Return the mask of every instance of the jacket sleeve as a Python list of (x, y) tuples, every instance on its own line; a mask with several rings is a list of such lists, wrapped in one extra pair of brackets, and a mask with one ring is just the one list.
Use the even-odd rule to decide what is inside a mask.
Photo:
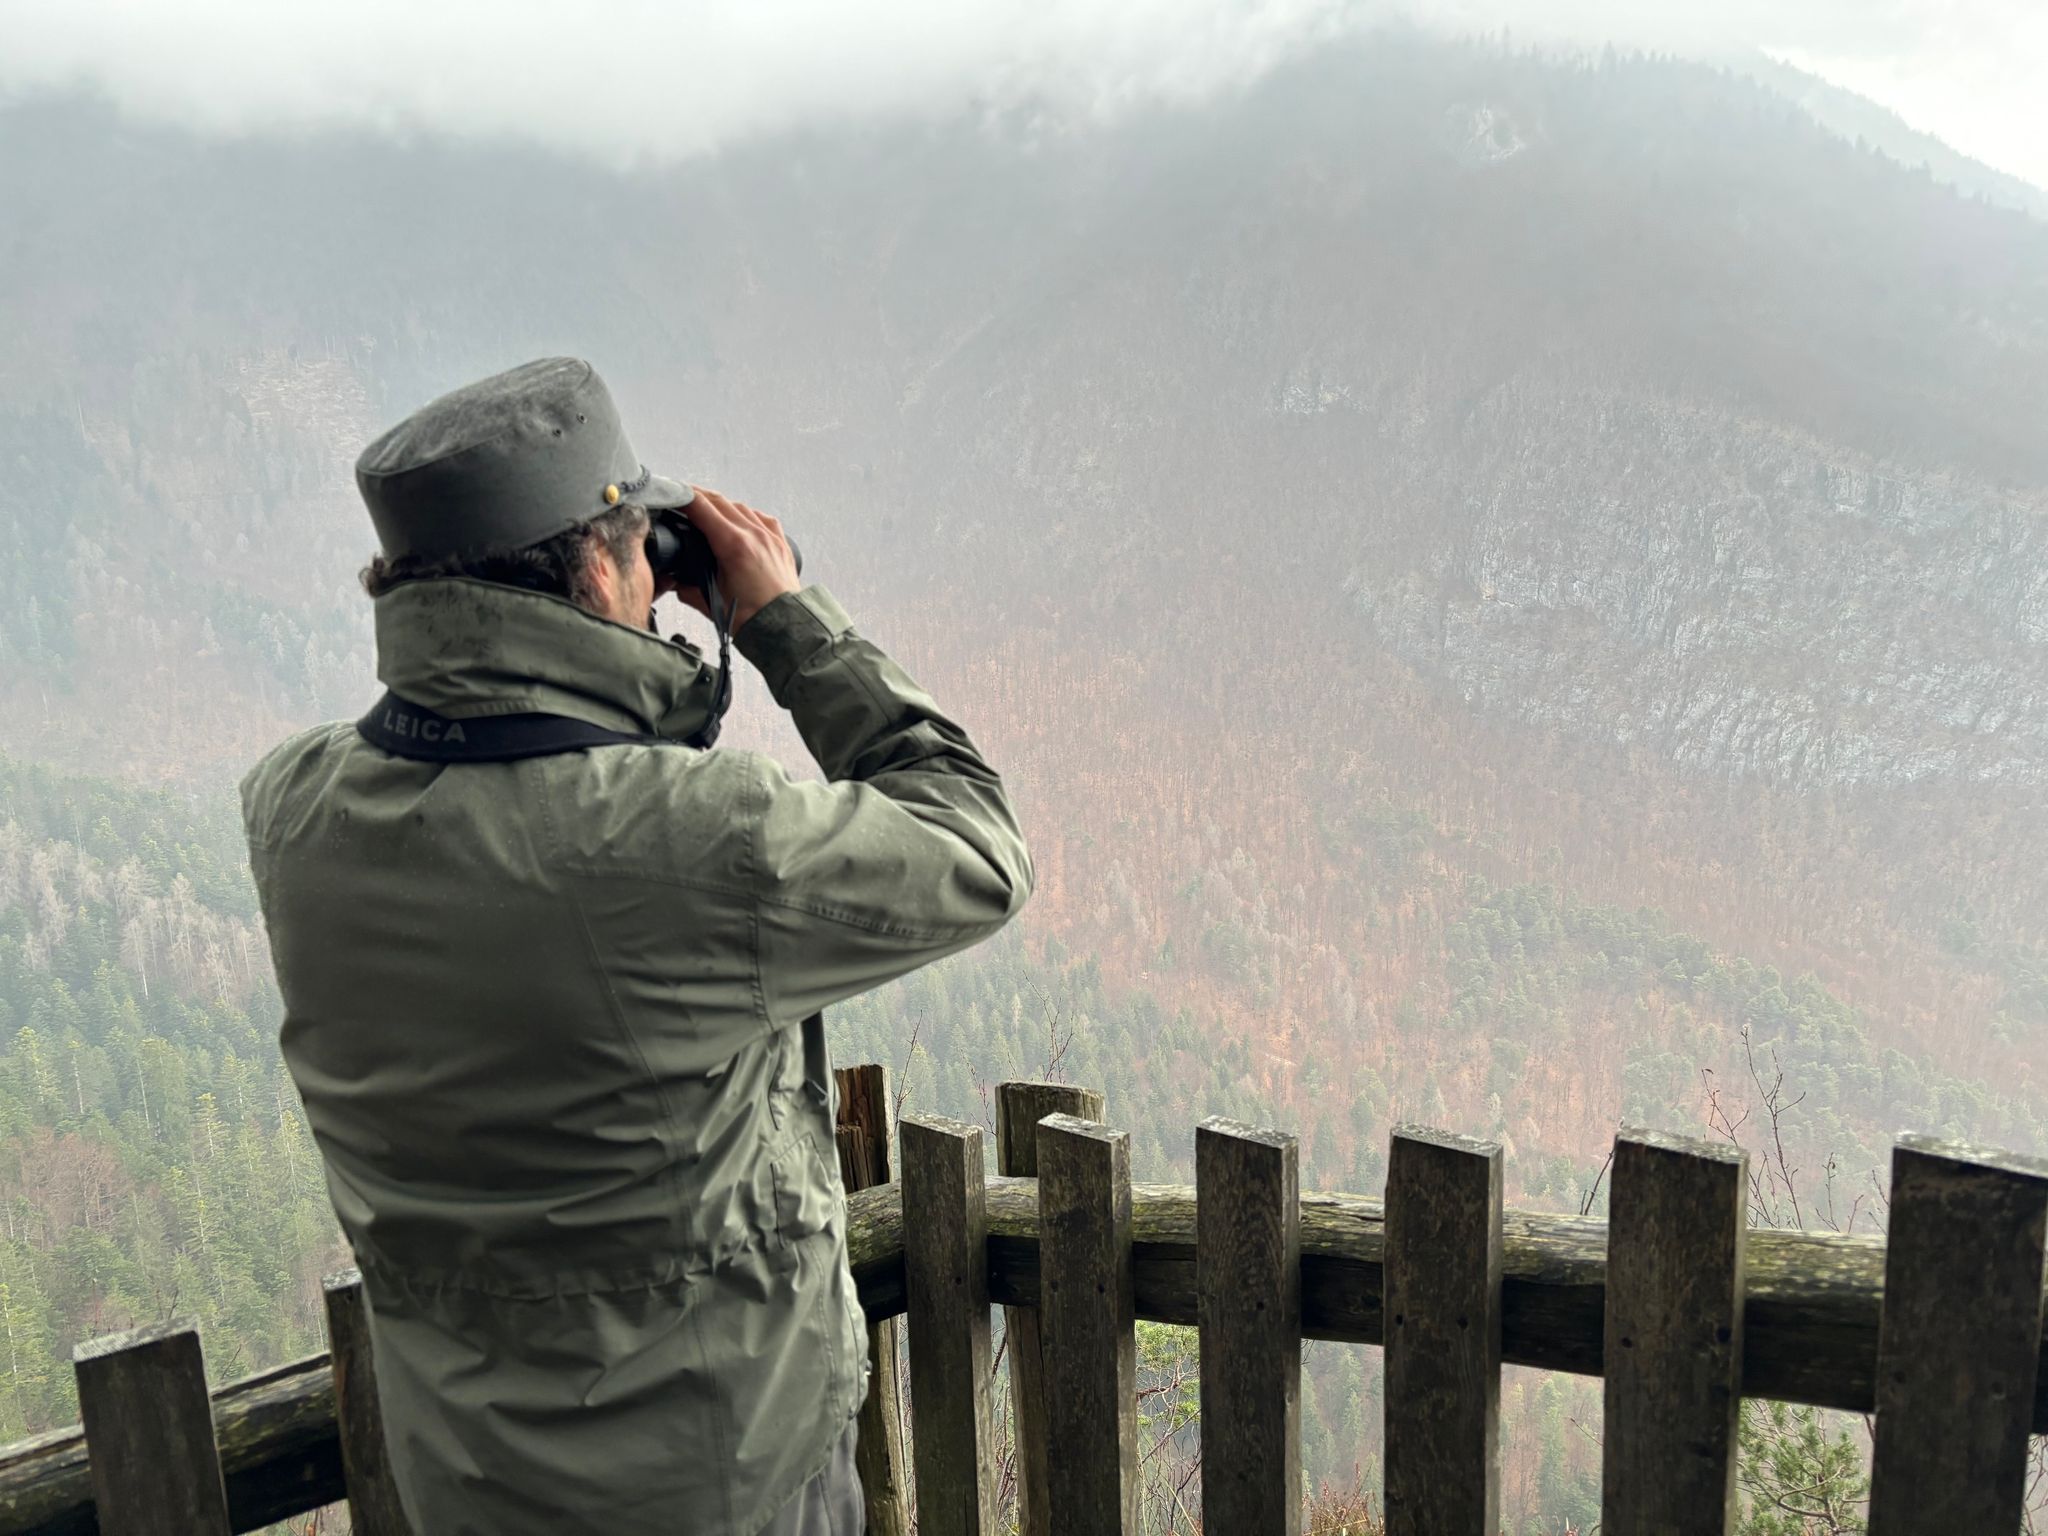
[(853, 629), (846, 613), (824, 588), (814, 586), (779, 598), (760, 610), (734, 639), (791, 717), (829, 782), (795, 781), (768, 757), (755, 758), (752, 864), (757, 898), (760, 977), (766, 1013), (777, 1023), (800, 1018), (988, 937), (1015, 915), (1029, 895), (1034, 872), (1003, 781), (966, 735), (902, 669)]

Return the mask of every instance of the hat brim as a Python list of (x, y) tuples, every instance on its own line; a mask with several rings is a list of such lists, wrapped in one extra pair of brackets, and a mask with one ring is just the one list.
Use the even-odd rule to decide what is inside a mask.
[(631, 500), (651, 511), (672, 510), (688, 506), (695, 500), (695, 493), (690, 486), (666, 477), (650, 472), (646, 486), (632, 493)]

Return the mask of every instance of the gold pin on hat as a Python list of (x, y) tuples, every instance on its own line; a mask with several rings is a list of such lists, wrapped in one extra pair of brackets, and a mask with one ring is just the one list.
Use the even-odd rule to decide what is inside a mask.
[(621, 493), (618, 484), (608, 484), (603, 490), (603, 499), (609, 505), (615, 505), (620, 501)]

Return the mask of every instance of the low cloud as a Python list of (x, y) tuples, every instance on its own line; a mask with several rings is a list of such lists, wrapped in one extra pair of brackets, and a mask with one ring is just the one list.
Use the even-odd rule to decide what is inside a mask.
[(86, 0), (0, 0), (0, 88), (94, 88), (133, 112), (221, 132), (336, 126), (530, 138), (614, 158), (687, 156), (799, 125), (1041, 102), (1062, 113), (1109, 113), (1142, 100), (1203, 95), (1267, 68), (1288, 52), (1355, 23), (1363, 8), (1349, 0), (982, 0), (898, 0), (850, 5), (844, 0), (597, 0), (573, 10), (538, 0)]
[(782, 0), (595, 0), (574, 9), (535, 0), (0, 0), (0, 91), (89, 88), (138, 115), (225, 133), (332, 127), (521, 138), (616, 160), (691, 156), (776, 131), (879, 117), (1038, 106), (1067, 115), (1107, 115), (1150, 100), (1195, 98), (1243, 82), (1320, 39), (1394, 19), (1556, 45), (1644, 48), (1711, 56), (1764, 48), (1890, 105), (1913, 123), (2000, 167), (2048, 184), (2048, 115), (2034, 86), (2048, 65), (2048, 9), (2031, 0), (1401, 0)]

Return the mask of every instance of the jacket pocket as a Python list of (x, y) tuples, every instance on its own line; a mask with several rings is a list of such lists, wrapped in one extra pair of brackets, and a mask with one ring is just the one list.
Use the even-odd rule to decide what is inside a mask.
[(776, 1136), (786, 1136), (803, 1117), (803, 1102), (806, 1089), (804, 1056), (797, 1030), (792, 1028), (781, 1031), (774, 1039), (775, 1063), (768, 1098), (770, 1123)]
[(791, 1257), (785, 1262), (794, 1267), (793, 1248), (829, 1229), (837, 1212), (839, 1183), (824, 1163), (815, 1137), (805, 1125), (792, 1134), (771, 1160), (778, 1242), (774, 1246)]

